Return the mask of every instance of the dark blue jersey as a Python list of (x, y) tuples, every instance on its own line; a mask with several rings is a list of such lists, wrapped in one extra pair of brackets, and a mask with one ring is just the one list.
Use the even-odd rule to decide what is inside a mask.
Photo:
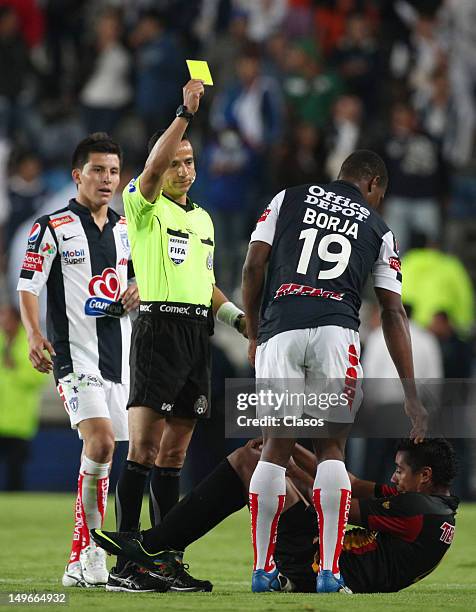
[(367, 204), (359, 190), (353, 184), (340, 180), (324, 185), (308, 184), (284, 190), (274, 198), (261, 216), (251, 237), (251, 241), (261, 241), (272, 245), (260, 319), (258, 341), (262, 343), (277, 334), (285, 331), (331, 325), (358, 330), (361, 294), (369, 275), (373, 274), (374, 286), (401, 293), (401, 276), (399, 256), (394, 236), (380, 216)]

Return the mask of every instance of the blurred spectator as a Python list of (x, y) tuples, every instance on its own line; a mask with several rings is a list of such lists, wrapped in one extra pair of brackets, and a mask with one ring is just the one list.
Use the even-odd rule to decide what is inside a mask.
[(275, 164), (277, 169), (274, 175), (274, 192), (276, 193), (288, 187), (301, 184), (326, 182), (329, 178), (324, 167), (326, 156), (326, 151), (321, 132), (312, 124), (302, 122), (297, 125), (279, 147)]
[(475, 145), (476, 131), (476, 38), (474, 34), (476, 19), (476, 3), (472, 0), (446, 0), (443, 4), (440, 14), (440, 21), (442, 28), (446, 30), (446, 40), (449, 51), (449, 72), (451, 84), (452, 114), (452, 129), (448, 131), (445, 146), (445, 152), (450, 160), (457, 166), (467, 164)]
[(446, 67), (442, 67), (434, 72), (431, 77), (428, 90), (425, 94), (420, 96), (415, 102), (415, 107), (419, 115), (421, 125), (424, 130), (442, 146), (448, 126), (449, 108), (450, 95), (449, 82)]
[(209, 41), (204, 55), (209, 63), (215, 86), (219, 91), (230, 82), (236, 81), (237, 76), (236, 71), (236, 67), (239, 56), (249, 43), (247, 34), (248, 24), (248, 18), (245, 12), (236, 10), (232, 13), (229, 25), (227, 30), (221, 33), (215, 38)]
[(247, 146), (238, 132), (229, 128), (224, 128), (210, 141), (205, 145), (200, 160), (200, 173), (195, 188), (201, 191), (201, 196), (214, 221), (215, 229), (215, 269), (218, 285), (228, 292), (234, 290), (239, 278), (244, 254), (244, 247), (243, 243), (250, 204), (250, 198), (254, 175), (254, 162), (256, 158), (251, 148)]
[(460, 338), (451, 322), (447, 312), (442, 311), (434, 313), (428, 328), (438, 339), (442, 353), (443, 363), (444, 377), (448, 379), (453, 379), (470, 378), (472, 374), (473, 357), (474, 356), (472, 347), (470, 343)]
[(39, 0), (1, 0), (1, 4), (10, 6), (14, 9), (18, 19), (19, 27), (25, 42), (30, 49), (36, 47), (42, 42), (44, 35), (44, 18), (41, 6)]
[(423, 327), (427, 327), (435, 314), (442, 311), (446, 312), (452, 325), (460, 334), (467, 335), (474, 321), (474, 290), (469, 276), (463, 265), (456, 257), (442, 252), (436, 246), (432, 248), (416, 248), (409, 251), (402, 259), (403, 293), (403, 301), (412, 306), (414, 320)]
[(345, 33), (340, 39), (331, 57), (332, 63), (336, 68), (342, 78), (349, 93), (358, 96), (362, 101), (365, 113), (369, 115), (373, 114), (379, 103), (379, 91), (380, 77), (378, 61), (378, 51), (376, 43), (371, 34), (369, 20), (362, 14), (353, 14), (347, 19)]
[(184, 54), (178, 43), (174, 34), (167, 30), (164, 16), (152, 10), (143, 14), (137, 25), (130, 35), (130, 43), (135, 51), (135, 103), (136, 111), (142, 119), (149, 137), (156, 131), (169, 123), (181, 101), (180, 91), (177, 87), (177, 82), (185, 83), (187, 79), (185, 73), (186, 67)]
[(8, 6), (0, 6), (0, 137), (13, 135), (15, 131), (22, 128), (22, 121), (25, 108), (24, 96), (29, 82), (29, 78), (32, 74), (32, 68), (27, 47), (19, 31), (18, 19), (13, 8)]
[(272, 78), (262, 74), (261, 58), (254, 47), (245, 51), (239, 56), (236, 66), (238, 80), (227, 87), (217, 96), (212, 110), (211, 123), (215, 130), (219, 131), (227, 127), (238, 130), (241, 137), (255, 152), (264, 153), (268, 147), (276, 143), (281, 133), (282, 104), (280, 91), (277, 82)]
[(0, 404), (0, 461), (4, 463), (6, 468), (6, 491), (24, 490), (24, 468), (29, 456), (30, 442), (37, 430), (41, 387), (48, 381), (47, 377), (32, 368), (28, 358), (28, 344), (25, 331), (21, 324), (19, 313), (13, 307), (2, 305), (0, 309), (0, 396), (2, 400)]
[(42, 175), (42, 164), (40, 159), (35, 153), (27, 151), (28, 152), (20, 152), (14, 156), (12, 164), (12, 173), (8, 181), (8, 194), (10, 209), (6, 223), (5, 238), (5, 245), (7, 249), (16, 232), (20, 225), (36, 213), (42, 205), (46, 194), (46, 187)]
[(121, 116), (131, 99), (133, 94), (130, 79), (131, 59), (129, 54), (121, 42), (121, 23), (120, 16), (116, 11), (109, 10), (99, 16), (95, 24), (95, 32), (96, 38), (90, 52), (90, 62), (85, 59), (84, 63), (88, 70), (88, 75), (79, 97), (83, 107), (83, 117), (87, 133), (102, 131), (112, 133)]
[(303, 39), (293, 42), (290, 46), (287, 58), (287, 72), (282, 84), (290, 112), (291, 121), (305, 121), (311, 123), (320, 128), (325, 126), (329, 117), (332, 105), (336, 99), (343, 91), (343, 85), (338, 75), (326, 67), (313, 41)]
[(77, 76), (80, 72), (82, 43), (82, 37), (86, 31), (84, 15), (87, 7), (88, 0), (47, 0), (45, 8), (46, 28), (46, 48), (48, 60), (48, 68), (45, 86), (45, 94), (52, 104), (58, 104), (58, 97), (75, 94), (77, 83)]
[(402, 254), (410, 247), (411, 231), (418, 231), (434, 241), (439, 239), (441, 226), (441, 200), (447, 193), (447, 173), (437, 143), (428, 135), (419, 129), (415, 112), (410, 105), (398, 103), (392, 107), (390, 130), (383, 143), (382, 154), (387, 166), (390, 179), (383, 213), (385, 220), (396, 236)]
[(443, 69), (446, 65), (446, 57), (440, 40), (438, 36), (437, 23), (435, 17), (426, 15), (422, 15), (417, 18), (412, 35), (411, 40), (413, 48), (413, 56), (408, 78), (409, 84), (414, 94), (416, 103), (418, 106), (418, 99), (422, 97), (428, 97), (432, 84), (432, 76), (438, 71)]
[(270, 37), (266, 42), (264, 51), (263, 72), (268, 75), (273, 77), (281, 82), (284, 77), (286, 70), (287, 57), (289, 49), (289, 40), (283, 32), (277, 32)]
[(287, 10), (287, 0), (235, 0), (235, 4), (247, 12), (249, 17), (248, 24), (248, 36), (253, 42), (262, 43), (266, 41), (269, 37), (280, 29), (286, 16)]
[(345, 95), (339, 97), (336, 101), (333, 107), (331, 119), (326, 130), (326, 144), (328, 151), (325, 167), (330, 180), (334, 180), (337, 176), (344, 160), (357, 148), (361, 148), (362, 132), (362, 102), (355, 96)]
[(315, 12), (315, 19), (316, 33), (320, 48), (325, 55), (330, 55), (343, 35), (345, 30), (345, 25), (348, 17), (355, 9), (355, 0), (337, 0), (334, 2), (319, 2)]

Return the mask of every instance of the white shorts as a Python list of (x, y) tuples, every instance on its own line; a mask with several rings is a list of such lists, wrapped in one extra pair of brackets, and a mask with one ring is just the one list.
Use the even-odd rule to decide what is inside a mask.
[(363, 371), (360, 362), (360, 341), (358, 332), (337, 326), (323, 326), (323, 327), (292, 330), (280, 333), (257, 347), (255, 364), (258, 389), (270, 389), (273, 393), (280, 394), (281, 401), (275, 402), (271, 410), (267, 404), (258, 406), (257, 417), (273, 415), (281, 417), (289, 415), (299, 417), (303, 414), (322, 419), (327, 422), (346, 423), (353, 423), (362, 400), (362, 386)]
[[(103, 379), (98, 375), (71, 373), (60, 379), (57, 388), (67, 413), (70, 419), (72, 429), (77, 429), (80, 422), (87, 419), (100, 417), (111, 419), (114, 435), (116, 441), (128, 441), (128, 421), (126, 408), (129, 394), (129, 384), (116, 383)], [(78, 430), (80, 439), (82, 437)]]

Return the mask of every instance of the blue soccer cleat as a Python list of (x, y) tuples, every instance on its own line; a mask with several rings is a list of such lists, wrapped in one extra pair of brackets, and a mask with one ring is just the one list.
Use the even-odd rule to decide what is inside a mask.
[(338, 580), (330, 570), (323, 570), (318, 573), (316, 584), (316, 593), (339, 593), (352, 594), (352, 592), (345, 584), (342, 575)]
[(265, 572), (264, 570), (260, 569), (253, 571), (252, 580), (252, 592), (256, 593), (263, 592), (271, 592), (275, 591), (282, 592), (290, 592), (294, 590), (294, 586), (290, 580), (276, 569), (272, 572)]

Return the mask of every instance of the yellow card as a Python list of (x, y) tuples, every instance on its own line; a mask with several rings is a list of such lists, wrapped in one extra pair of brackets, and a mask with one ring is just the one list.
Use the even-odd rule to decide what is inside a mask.
[(191, 60), (187, 59), (186, 62), (192, 79), (202, 80), (204, 84), (210, 86), (214, 84), (212, 78), (207, 61), (195, 60)]

